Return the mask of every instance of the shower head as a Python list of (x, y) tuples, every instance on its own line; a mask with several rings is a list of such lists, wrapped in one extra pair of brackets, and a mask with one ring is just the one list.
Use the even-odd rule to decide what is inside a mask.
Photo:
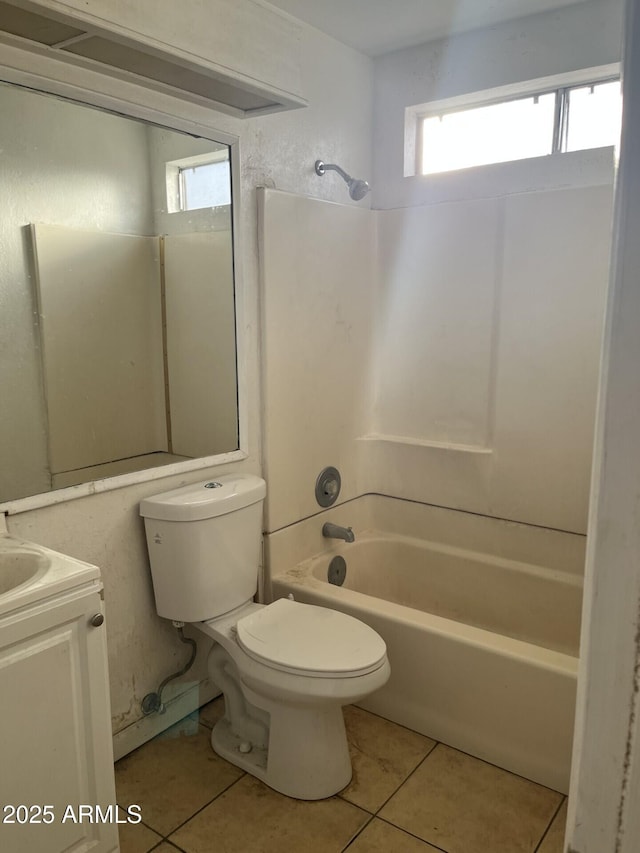
[(358, 179), (352, 179), (348, 183), (348, 187), (350, 196), (353, 200), (358, 201), (365, 197), (371, 190), (371, 188), (367, 181)]
[(358, 201), (364, 198), (367, 193), (370, 192), (371, 188), (367, 181), (353, 178), (345, 172), (342, 168), (335, 164), (328, 164), (318, 159), (315, 163), (315, 171), (318, 176), (323, 176), (327, 170), (333, 170), (337, 172), (347, 184), (350, 196), (353, 200)]

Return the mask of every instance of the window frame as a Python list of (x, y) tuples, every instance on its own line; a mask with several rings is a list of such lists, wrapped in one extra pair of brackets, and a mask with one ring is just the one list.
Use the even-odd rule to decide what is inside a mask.
[(185, 207), (186, 195), (183, 173), (187, 170), (216, 163), (229, 161), (230, 180), (233, 188), (233, 153), (229, 147), (229, 150), (223, 149), (165, 162), (166, 193), (167, 213), (179, 213), (192, 212), (199, 209), (211, 209), (227, 207), (230, 205), (221, 205), (204, 208), (196, 208), (190, 209)]
[(197, 208), (188, 207), (188, 196), (185, 177), (185, 172), (201, 168), (212, 165), (217, 165), (223, 163), (228, 163), (229, 175), (229, 179), (231, 176), (231, 166), (229, 158), (225, 157), (217, 157), (214, 159), (207, 159), (206, 161), (195, 163), (188, 165), (178, 165), (178, 187), (179, 211), (191, 211), (201, 209), (209, 209), (228, 206), (229, 202), (216, 205), (208, 205), (204, 208)]
[[(449, 98), (405, 107), (404, 177), (426, 177), (437, 173), (422, 173), (424, 120), (446, 114), (544, 95), (555, 94), (556, 98), (552, 144), (550, 154), (561, 154), (566, 143), (568, 128), (568, 109), (571, 90), (620, 80), (620, 63), (584, 69), (564, 75), (557, 75), (465, 94)], [(495, 161), (499, 163), (514, 161)]]

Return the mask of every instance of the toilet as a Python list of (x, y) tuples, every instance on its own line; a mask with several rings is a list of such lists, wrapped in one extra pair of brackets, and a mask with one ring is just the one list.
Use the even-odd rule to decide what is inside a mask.
[(225, 696), (225, 714), (212, 730), (211, 743), (216, 753), (290, 797), (313, 800), (331, 796), (349, 784), (352, 772), (341, 706), (360, 700), (385, 684), (390, 674), (385, 643), (373, 629), (351, 616), (329, 609), (280, 598), (267, 606), (254, 602), (261, 559), (262, 506), (266, 492), (265, 481), (253, 475), (233, 474), (189, 485), (141, 501), (140, 513), (144, 518), (157, 613), (177, 623), (191, 623), (215, 642), (208, 658), (209, 675)]

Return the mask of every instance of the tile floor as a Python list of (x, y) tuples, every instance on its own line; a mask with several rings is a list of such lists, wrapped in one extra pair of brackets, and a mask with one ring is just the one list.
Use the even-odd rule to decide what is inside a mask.
[(209, 743), (210, 729), (224, 711), (221, 697), (116, 763), (117, 800), (120, 806), (141, 805), (143, 824), (120, 826), (121, 853), (294, 853), (536, 853), (561, 853), (567, 806), (564, 796), (357, 708), (344, 708), (354, 771), (350, 786), (329, 800), (313, 802), (296, 801), (279, 794), (214, 754)]

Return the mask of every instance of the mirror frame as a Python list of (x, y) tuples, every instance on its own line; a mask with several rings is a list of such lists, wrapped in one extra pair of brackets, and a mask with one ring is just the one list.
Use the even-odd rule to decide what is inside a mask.
[(240, 144), (238, 136), (218, 129), (211, 121), (221, 118), (213, 110), (120, 78), (114, 73), (108, 74), (76, 67), (43, 51), (26, 50), (20, 40), (5, 34), (0, 38), (0, 82), (12, 84), (71, 101), (195, 136), (203, 137), (229, 146), (231, 159), (233, 251), (239, 446), (237, 450), (115, 476), (0, 503), (0, 514), (15, 514), (170, 476), (241, 461), (248, 458), (248, 408), (247, 371), (244, 329), (245, 303), (241, 256), (238, 246), (241, 230)]

